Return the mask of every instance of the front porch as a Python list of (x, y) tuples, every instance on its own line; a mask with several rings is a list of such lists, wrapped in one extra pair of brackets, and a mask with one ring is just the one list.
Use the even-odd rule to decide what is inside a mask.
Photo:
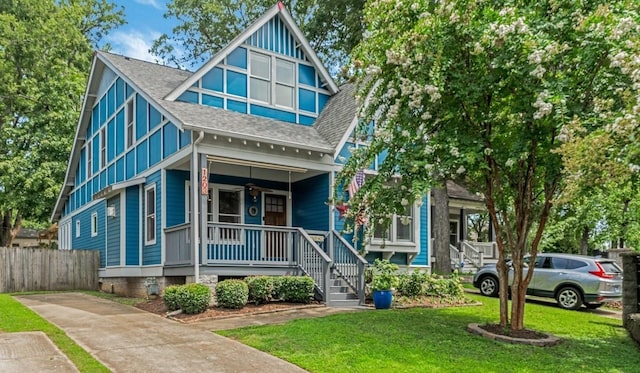
[[(191, 276), (197, 272), (203, 275), (215, 274), (221, 276), (276, 275), (307, 275), (314, 279), (318, 296), (329, 305), (347, 305), (346, 300), (356, 300), (355, 304), (362, 304), (364, 300), (364, 271), (368, 263), (335, 231), (307, 231), (301, 228), (246, 224), (208, 223), (205, 242), (199, 249), (192, 246), (191, 223), (165, 228), (166, 251), (164, 276)], [(348, 287), (353, 297), (345, 297), (345, 294), (336, 294), (332, 285), (337, 281), (342, 283), (342, 287)], [(195, 251), (198, 251), (198, 265), (193, 260)]]

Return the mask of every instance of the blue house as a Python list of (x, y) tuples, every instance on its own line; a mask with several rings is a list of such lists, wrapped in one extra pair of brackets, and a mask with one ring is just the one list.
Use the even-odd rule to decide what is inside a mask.
[[(386, 231), (385, 247), (375, 238), (362, 257), (340, 233), (343, 223), (334, 207), (328, 204), (343, 157), (349, 157), (349, 148), (360, 145), (351, 137), (357, 122), (353, 85), (337, 86), (283, 5), (277, 4), (194, 73), (98, 51), (94, 59), (64, 183), (51, 218), (59, 223), (59, 249), (100, 251), (102, 289), (129, 294), (140, 294), (152, 280), (162, 288), (171, 284), (257, 274), (307, 274), (314, 278), (318, 295), (328, 303), (338, 304), (352, 298), (356, 304), (363, 299), (363, 268), (366, 262), (382, 256), (405, 267), (429, 268), (429, 195), (422, 204), (406, 210), (410, 223), (401, 225), (399, 216)], [(351, 288), (347, 295), (337, 289)]]

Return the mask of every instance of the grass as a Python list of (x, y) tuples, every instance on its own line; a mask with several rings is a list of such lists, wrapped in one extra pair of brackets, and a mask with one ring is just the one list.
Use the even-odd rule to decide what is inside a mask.
[(561, 345), (544, 348), (520, 345), (511, 345), (488, 340), (465, 331), (466, 325), (473, 322), (486, 323), (496, 322), (498, 318), (498, 300), (471, 295), (472, 299), (483, 302), (484, 306), (439, 309), (377, 310), (341, 314), (315, 319), (301, 319), (282, 325), (263, 326), (224, 331), (219, 333), (289, 361), (312, 372), (503, 372), (555, 372), (560, 371), (579, 372), (638, 372), (640, 365), (640, 350), (621, 326), (621, 321), (583, 312), (567, 311), (552, 307), (528, 303), (526, 307), (525, 325), (529, 328), (552, 333), (563, 338)]
[(7, 332), (43, 331), (53, 342), (75, 365), (82, 372), (109, 372), (109, 370), (79, 346), (61, 330), (38, 315), (7, 294), (0, 294), (0, 331)]

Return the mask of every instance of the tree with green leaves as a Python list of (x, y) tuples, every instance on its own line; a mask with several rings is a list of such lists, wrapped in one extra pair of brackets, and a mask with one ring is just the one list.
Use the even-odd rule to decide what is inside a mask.
[[(171, 35), (163, 34), (153, 44), (151, 52), (164, 61), (178, 66), (193, 65), (206, 61), (245, 29), (268, 9), (275, 5), (274, 0), (251, 0), (247, 1), (229, 0), (216, 1), (202, 0), (173, 0), (168, 3), (165, 18), (176, 18), (179, 23), (172, 31)], [(284, 4), (313, 47), (332, 72), (345, 64), (347, 56), (362, 37), (362, 11), (365, 0), (285, 0)]]
[[(500, 325), (516, 330), (524, 329), (525, 294), (534, 270), (525, 271), (524, 256), (530, 253), (534, 261), (554, 201), (561, 196), (565, 184), (562, 146), (576, 134), (605, 130), (615, 123), (635, 133), (639, 104), (640, 75), (638, 65), (640, 48), (639, 3), (630, 0), (581, 2), (554, 0), (525, 3), (506, 1), (409, 1), (378, 0), (367, 3), (365, 10), (365, 37), (352, 56), (359, 86), (362, 123), (375, 123), (368, 147), (357, 148), (338, 177), (339, 184), (350, 180), (358, 169), (366, 168), (377, 154), (388, 153), (374, 178), (368, 179), (350, 203), (353, 211), (366, 210), (374, 222), (383, 224), (408, 205), (420, 200), (433, 187), (454, 176), (465, 180), (467, 187), (484, 194), (486, 206), (496, 233), (500, 290)], [(507, 256), (512, 259), (511, 313), (508, 308)]]
[(65, 172), (92, 57), (92, 49), (107, 31), (123, 23), (123, 13), (106, 0), (46, 0), (4, 0), (0, 4), (0, 122), (0, 246), (9, 246), (21, 227), (24, 218), (39, 222), (47, 221), (56, 200)]

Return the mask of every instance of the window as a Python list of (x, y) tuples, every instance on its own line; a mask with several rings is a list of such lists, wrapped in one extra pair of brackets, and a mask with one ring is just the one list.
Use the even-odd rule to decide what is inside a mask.
[(145, 244), (150, 245), (155, 244), (156, 232), (156, 193), (155, 183), (145, 189)]
[(98, 235), (98, 217), (96, 212), (94, 212), (91, 216), (91, 236), (94, 237)]
[(241, 224), (241, 200), (239, 191), (219, 190), (218, 193), (218, 197), (219, 201), (218, 206), (218, 222)]
[(257, 53), (251, 53), (251, 65), (250, 70), (251, 74), (250, 83), (250, 98), (263, 102), (270, 103), (270, 95), (271, 63), (271, 59), (269, 56)]
[(106, 129), (107, 128), (103, 127), (100, 132), (100, 160), (101, 168), (104, 168), (106, 165), (106, 135)]
[(81, 229), (80, 231), (81, 224), (79, 220), (76, 220), (76, 224), (75, 237), (78, 238), (79, 238), (81, 234)]
[(127, 102), (126, 111), (126, 126), (127, 148), (132, 147), (135, 141), (134, 139), (135, 135), (134, 116), (135, 118), (134, 107), (134, 102), (132, 98)]
[(414, 211), (413, 207), (408, 206), (403, 215), (394, 214), (393, 218), (389, 226), (385, 227), (377, 223), (374, 232), (374, 239), (384, 240), (394, 242), (413, 242), (414, 238), (414, 230), (415, 226), (413, 217)]
[(91, 177), (92, 175), (92, 143), (90, 139), (87, 143), (86, 147), (87, 161), (87, 179)]
[(275, 97), (275, 105), (284, 106), (290, 108), (294, 108), (294, 71), (295, 65), (291, 62), (279, 59), (276, 59), (276, 74)]

